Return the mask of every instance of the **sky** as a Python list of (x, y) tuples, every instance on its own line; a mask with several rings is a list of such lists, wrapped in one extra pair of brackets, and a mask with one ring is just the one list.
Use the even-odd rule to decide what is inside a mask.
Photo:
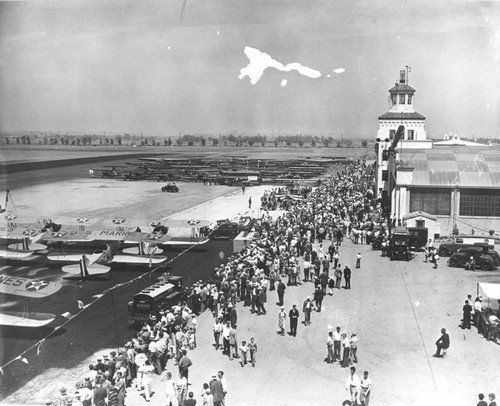
[[(450, 132), (466, 137), (500, 138), (500, 0), (369, 0), (159, 0), (117, 1), (74, 0), (48, 1), (0, 1), (0, 131), (47, 131), (97, 133), (139, 133), (161, 135), (194, 134), (302, 134), (376, 137), (378, 117), (388, 110), (388, 92), (406, 65), (412, 66), (408, 83), (416, 89), (414, 109), (425, 116), (428, 135), (437, 139)], [(245, 47), (258, 50), (284, 66), (294, 63), (321, 73), (321, 77), (309, 77), (294, 69), (282, 70), (268, 67), (254, 84), (239, 72), (249, 64)]]

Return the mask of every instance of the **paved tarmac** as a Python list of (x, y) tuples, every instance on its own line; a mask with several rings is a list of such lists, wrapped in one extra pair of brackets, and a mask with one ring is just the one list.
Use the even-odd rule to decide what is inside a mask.
[[(202, 384), (209, 381), (213, 371), (224, 370), (229, 387), (226, 405), (341, 405), (349, 398), (344, 385), (349, 370), (325, 362), (327, 334), (330, 328), (339, 326), (349, 334), (356, 332), (359, 338), (357, 371), (361, 374), (365, 370), (369, 371), (374, 383), (370, 405), (472, 405), (477, 403), (477, 393), (500, 392), (500, 376), (498, 372), (500, 357), (500, 346), (483, 338), (475, 329), (463, 330), (459, 327), (463, 301), (469, 293), (475, 295), (477, 281), (500, 282), (499, 273), (473, 272), (441, 266), (436, 270), (419, 254), (410, 262), (391, 261), (365, 245), (356, 245), (346, 240), (341, 249), (341, 262), (350, 266), (353, 271), (350, 290), (336, 289), (333, 295), (325, 298), (321, 313), (313, 312), (311, 326), (299, 325), (297, 337), (278, 335), (278, 316), (277, 296), (275, 292), (268, 292), (267, 315), (257, 316), (238, 303), (238, 340), (254, 337), (259, 347), (256, 368), (249, 366), (241, 367), (237, 360), (231, 361), (213, 348), (211, 328), (213, 318), (206, 311), (199, 319), (198, 348), (188, 354), (193, 362), (190, 373), (191, 388), (199, 402)], [(312, 283), (305, 283), (300, 286), (286, 288), (285, 305), (287, 311), (296, 303), (300, 310), (304, 299), (313, 293)], [(451, 338), (451, 346), (445, 359), (432, 358), (441, 327), (447, 328)], [(161, 382), (156, 382), (152, 405), (164, 406)], [(130, 389), (129, 404), (136, 405), (145, 402), (137, 391)], [(353, 269), (357, 251), (363, 256), (361, 269)], [(175, 373), (176, 367), (170, 364), (167, 369)]]
[[(313, 312), (311, 326), (299, 325), (297, 337), (278, 335), (276, 292), (268, 293), (267, 315), (257, 316), (238, 303), (238, 340), (254, 337), (259, 347), (256, 366), (241, 367), (237, 360), (231, 361), (213, 348), (212, 327), (213, 317), (205, 311), (198, 319), (197, 349), (188, 353), (193, 362), (190, 372), (190, 390), (201, 405), (200, 391), (204, 382), (208, 382), (213, 372), (223, 369), (229, 386), (226, 405), (340, 405), (349, 398), (344, 385), (349, 371), (336, 364), (326, 364), (326, 338), (329, 329), (338, 325), (349, 334), (356, 332), (359, 338), (357, 371), (369, 371), (374, 383), (371, 405), (475, 405), (478, 392), (500, 394), (500, 345), (485, 340), (475, 329), (463, 330), (459, 327), (462, 307), (467, 294), (475, 295), (477, 281), (500, 283), (500, 272), (472, 272), (446, 266), (444, 257), (437, 271), (418, 254), (411, 262), (390, 261), (366, 245), (356, 245), (348, 240), (341, 246), (341, 263), (349, 265), (353, 271), (350, 290), (338, 289), (324, 300), (322, 313)], [(199, 205), (176, 216), (180, 217), (210, 215), (220, 219), (248, 211), (248, 193), (254, 195), (251, 209), (259, 215), (258, 197), (266, 187), (249, 189), (244, 196), (238, 192)], [(311, 282), (295, 287), (288, 287), (285, 296), (286, 311), (295, 303), (301, 311), (303, 300), (314, 292)], [(437, 359), (432, 357), (442, 326), (448, 330), (452, 344), (445, 359)], [(156, 392), (149, 405), (165, 406), (161, 383), (156, 380), (154, 386)], [(134, 389), (129, 389), (126, 405), (147, 404), (141, 395)], [(357, 251), (363, 256), (361, 269), (353, 268)], [(95, 361), (95, 354), (80, 364), (79, 368)], [(176, 367), (170, 362), (166, 369), (176, 372)], [(40, 398), (23, 403), (40, 404)], [(15, 395), (6, 401), (15, 402)]]

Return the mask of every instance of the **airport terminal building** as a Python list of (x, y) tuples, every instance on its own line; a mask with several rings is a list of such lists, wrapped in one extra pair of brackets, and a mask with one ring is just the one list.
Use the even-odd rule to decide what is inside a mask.
[[(425, 127), (425, 117), (413, 111), (415, 90), (407, 84), (407, 71), (401, 71), (400, 80), (390, 91), (390, 111), (379, 117), (379, 128), (377, 135), (376, 185), (379, 196), (389, 204), (391, 216), (396, 219), (409, 220), (419, 216), (418, 225), (429, 228), (429, 237), (448, 235), (453, 233), (468, 234), (487, 234), (491, 229), (500, 234), (500, 152), (499, 148), (468, 142), (460, 142), (456, 137), (448, 142), (435, 142), (427, 138)], [(405, 127), (404, 135), (395, 146), (393, 141), (397, 128), (401, 125)]]

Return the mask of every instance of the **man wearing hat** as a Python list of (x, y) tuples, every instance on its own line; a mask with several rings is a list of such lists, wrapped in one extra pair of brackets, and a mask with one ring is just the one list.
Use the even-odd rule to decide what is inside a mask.
[(210, 388), (211, 393), (212, 392), (213, 396), (214, 406), (220, 406), (222, 405), (223, 397), (223, 387), (221, 381), (217, 379), (218, 377), (217, 373), (213, 373), (215, 374), (212, 374), (212, 379), (209, 384)]

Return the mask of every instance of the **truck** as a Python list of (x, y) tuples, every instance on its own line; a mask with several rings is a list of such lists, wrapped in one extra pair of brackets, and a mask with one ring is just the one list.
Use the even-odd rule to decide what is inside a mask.
[(401, 259), (409, 261), (411, 256), (410, 252), (409, 243), (410, 237), (409, 232), (407, 227), (401, 226), (395, 226), (392, 231), (389, 240), (388, 255), (391, 260), (397, 259)]
[(132, 325), (146, 322), (152, 319), (152, 316), (159, 317), (159, 312), (167, 309), (175, 305), (184, 300), (185, 296), (183, 284), (184, 277), (172, 275), (164, 275), (159, 277), (156, 283), (146, 288), (134, 295), (132, 299), (128, 304), (128, 319), (129, 325)]

